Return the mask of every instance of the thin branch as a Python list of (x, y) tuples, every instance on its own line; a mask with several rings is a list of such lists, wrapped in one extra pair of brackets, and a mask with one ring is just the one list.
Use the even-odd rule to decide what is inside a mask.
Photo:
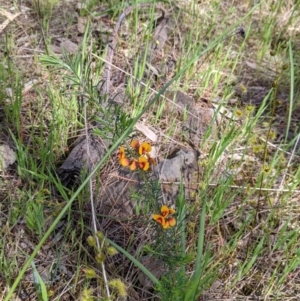
[[(91, 206), (92, 217), (92, 221), (93, 229), (95, 234), (98, 232), (96, 221), (96, 216), (94, 202), (93, 191), (92, 178), (90, 178), (89, 181), (89, 190)], [(90, 156), (89, 139), (88, 126), (87, 117), (86, 100), (84, 97), (84, 119), (85, 127), (86, 143), (87, 155), (88, 161), (91, 161), (90, 160), (91, 154)], [(110, 297), (110, 293), (108, 283), (105, 267), (104, 262), (102, 262), (101, 265), (103, 275), (104, 285), (106, 290), (106, 294), (108, 298)], [(100, 244), (99, 239), (97, 235), (96, 234), (95, 237), (96, 241), (98, 250), (100, 250)], [(89, 162), (87, 162), (87, 166), (90, 166), (90, 162)], [(92, 168), (94, 167), (93, 165)]]

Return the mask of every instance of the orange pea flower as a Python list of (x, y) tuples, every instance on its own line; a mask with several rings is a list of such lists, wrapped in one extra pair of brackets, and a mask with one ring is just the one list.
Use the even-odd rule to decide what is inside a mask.
[(125, 154), (125, 150), (123, 146), (121, 147), (120, 147), (118, 155), (119, 161), (120, 164), (125, 167), (128, 166), (129, 166), (130, 162), (128, 158), (126, 158)]
[(161, 224), (163, 228), (164, 228), (164, 227), (166, 223), (165, 218), (162, 216), (158, 214), (153, 214), (152, 217), (157, 223)]
[(125, 157), (125, 150), (123, 146), (121, 146), (119, 150), (118, 156), (119, 160), (126, 158)]
[(138, 140), (132, 140), (132, 142), (130, 144), (131, 147), (137, 150), (137, 148), (138, 150), (140, 145)]
[(161, 214), (163, 217), (167, 217), (169, 215), (176, 213), (176, 212), (173, 208), (169, 208), (165, 205), (164, 204), (161, 208)]
[(139, 164), (139, 166), (142, 170), (147, 171), (149, 169), (150, 165), (146, 157), (142, 156), (140, 156), (138, 160)]
[(128, 158), (124, 158), (119, 161), (122, 166), (125, 167), (129, 166), (130, 164), (130, 162)]
[[(156, 163), (154, 159), (150, 157), (149, 153), (152, 149), (151, 145), (146, 142), (141, 143), (137, 140), (132, 140), (130, 144), (130, 146), (134, 151), (134, 153), (130, 152), (129, 153), (129, 158), (126, 157), (125, 149), (122, 145), (119, 150), (118, 157), (120, 165), (124, 166), (125, 167), (129, 167), (129, 169), (133, 171), (139, 168), (140, 169), (144, 171), (147, 171), (150, 167), (150, 166), (155, 164)], [(139, 157), (137, 156), (140, 155)]]
[(131, 169), (132, 171), (137, 169), (138, 165), (138, 161), (135, 159), (134, 158), (129, 167), (130, 171)]
[(176, 219), (173, 217), (167, 217), (165, 220), (166, 226), (167, 228), (172, 227), (176, 225)]
[(153, 213), (152, 218), (164, 228), (162, 229), (167, 229), (176, 225), (176, 219), (173, 217), (168, 215), (174, 214), (176, 212), (173, 208), (169, 208), (166, 206), (164, 204), (161, 208), (161, 215), (159, 214), (154, 214)]
[(143, 142), (139, 147), (139, 154), (142, 155), (143, 155), (150, 152), (152, 148), (151, 145), (146, 142)]

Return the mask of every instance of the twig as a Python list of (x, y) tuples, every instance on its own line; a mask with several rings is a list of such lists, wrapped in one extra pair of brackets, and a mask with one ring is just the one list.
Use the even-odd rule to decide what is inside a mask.
[[(90, 178), (89, 181), (89, 190), (91, 207), (92, 217), (92, 222), (94, 233), (98, 232), (96, 221), (96, 216), (94, 204), (93, 189), (92, 182), (92, 178)], [(91, 154), (90, 156), (89, 139), (88, 127), (87, 116), (86, 104), (86, 100), (84, 97), (84, 121), (85, 125), (86, 145), (87, 155), (88, 161), (91, 161), (90, 160)], [(108, 298), (110, 298), (110, 294), (107, 277), (104, 262), (102, 262), (101, 265), (104, 282), (104, 285), (106, 290), (106, 294)], [(97, 235), (95, 235), (95, 237), (97, 245), (98, 250), (100, 250), (100, 244), (99, 239)], [(90, 162), (86, 162), (88, 166), (90, 166)], [(95, 166), (91, 166), (92, 169)]]
[[(227, 186), (231, 188), (232, 188), (248, 190), (251, 189), (249, 190), (265, 191), (281, 193), (282, 192), (289, 192), (290, 190), (291, 189), (274, 188), (265, 188), (255, 187), (257, 188), (244, 186), (232, 185)], [(215, 183), (210, 183), (209, 186), (214, 186), (212, 187), (218, 186), (221, 184)], [(293, 190), (293, 192), (298, 193), (300, 193), (300, 190)]]

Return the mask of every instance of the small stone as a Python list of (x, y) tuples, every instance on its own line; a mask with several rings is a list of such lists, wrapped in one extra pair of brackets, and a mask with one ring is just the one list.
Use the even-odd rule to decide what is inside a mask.
[(0, 171), (5, 171), (8, 167), (9, 165), (13, 164), (16, 160), (16, 156), (14, 151), (7, 145), (0, 145)]

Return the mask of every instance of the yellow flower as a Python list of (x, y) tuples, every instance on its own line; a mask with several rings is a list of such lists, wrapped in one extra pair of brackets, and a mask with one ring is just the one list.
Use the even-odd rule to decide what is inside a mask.
[(173, 214), (177, 212), (172, 208), (169, 208), (165, 205), (164, 204), (161, 208), (161, 213), (163, 217), (167, 217), (169, 214)]
[(157, 223), (161, 224), (164, 229), (165, 223), (165, 218), (162, 216), (158, 214), (153, 214), (152, 217)]
[(162, 229), (167, 229), (176, 225), (176, 219), (173, 217), (168, 215), (174, 214), (176, 212), (173, 208), (169, 208), (165, 205), (164, 204), (161, 208), (161, 215), (159, 214), (154, 214), (153, 213), (152, 218), (164, 228)]
[(146, 157), (142, 156), (140, 156), (138, 160), (139, 164), (139, 166), (142, 170), (146, 171), (148, 170), (150, 166), (149, 162)]
[[(142, 170), (147, 171), (150, 167), (150, 166), (155, 164), (156, 163), (154, 159), (150, 157), (149, 153), (152, 149), (151, 145), (146, 142), (142, 142), (141, 146), (138, 140), (132, 140), (130, 144), (131, 148), (135, 150), (134, 154), (128, 158), (126, 157), (125, 148), (122, 146), (120, 147), (118, 155), (119, 163), (124, 167), (129, 167), (129, 169), (133, 171), (139, 168)], [(137, 156), (140, 155), (139, 157)]]
[(128, 158), (126, 158), (125, 154), (125, 150), (123, 146), (121, 147), (120, 147), (118, 155), (120, 165), (125, 166), (123, 167), (129, 166), (130, 162)]
[(125, 157), (125, 150), (123, 146), (121, 146), (119, 150), (118, 156), (119, 160), (126, 158)]
[(166, 228), (172, 227), (176, 225), (176, 219), (173, 217), (167, 217), (165, 220), (166, 224)]
[(143, 142), (139, 147), (139, 154), (142, 155), (150, 152), (152, 148), (151, 145), (146, 142)]
[(130, 171), (131, 169), (132, 171), (137, 169), (138, 165), (138, 161), (136, 159), (132, 159), (134, 160), (130, 163), (129, 167)]
[(123, 158), (119, 161), (120, 163), (123, 167), (126, 167), (130, 165), (130, 162), (128, 158)]
[(138, 149), (140, 145), (138, 140), (132, 140), (132, 142), (130, 144), (131, 147), (135, 149)]

